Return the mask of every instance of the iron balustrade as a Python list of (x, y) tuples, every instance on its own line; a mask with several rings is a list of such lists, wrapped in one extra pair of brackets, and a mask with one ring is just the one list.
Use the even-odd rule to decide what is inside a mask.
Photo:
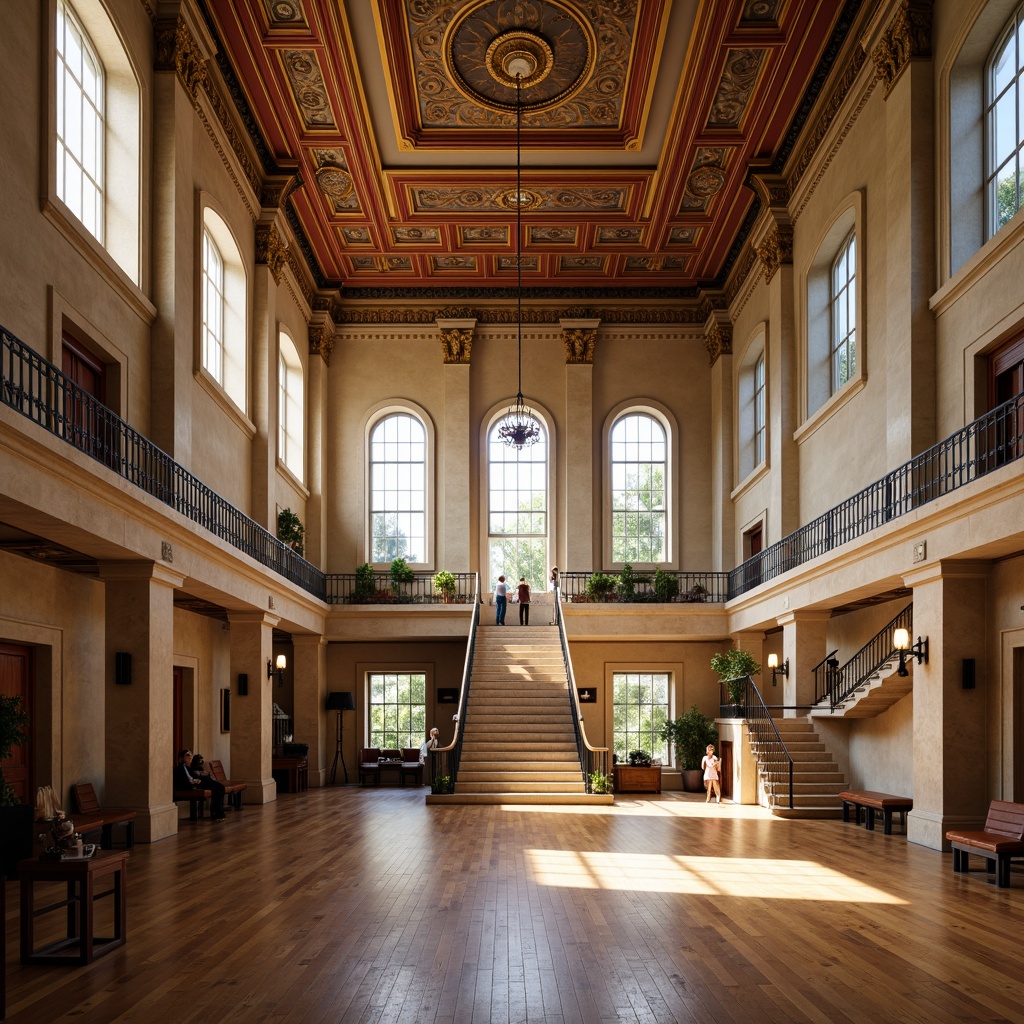
[(0, 401), (60, 439), (104, 465), (108, 469), (250, 557), (322, 600), (325, 596), (324, 574), (245, 514), (238, 510), (58, 369), (4, 329), (0, 327)]
[(452, 742), (445, 747), (440, 747), (431, 751), (430, 778), (432, 793), (454, 793), (460, 764), (463, 737), (462, 727), (465, 720), (474, 658), (476, 634), (479, 623), (480, 609), (478, 574), (472, 574), (476, 580), (473, 593), (473, 607), (461, 686)]
[(836, 656), (838, 649), (833, 649), (812, 669), (815, 681), (815, 704), (828, 697), (831, 676), (839, 667), (839, 662)]
[(373, 572), (372, 585), (369, 577), (364, 578), (352, 573), (333, 573), (325, 575), (326, 600), (328, 604), (438, 604), (443, 603), (468, 604), (476, 599), (478, 574), (470, 572), (455, 573), (455, 592), (448, 598), (433, 585), (434, 573), (415, 573), (411, 582), (395, 584), (387, 570)]
[[(892, 640), (895, 628), (912, 629), (913, 607), (912, 603), (902, 610), (841, 667), (829, 670), (826, 660), (823, 698), (827, 696), (832, 711), (869, 679), (884, 665), (897, 656)], [(817, 697), (818, 683), (818, 674), (816, 670), (815, 679)]]
[(975, 480), (997, 468), (1019, 459), (1024, 452), (1024, 391), (959, 430), (786, 537), (741, 564), (729, 573), (728, 598), (735, 598), (761, 584), (865, 534)]
[[(608, 600), (621, 603), (724, 603), (728, 596), (729, 572), (707, 572), (663, 571), (662, 575), (675, 581), (675, 586), (669, 585), (673, 595), (669, 597), (660, 597), (655, 591), (655, 573), (634, 571), (632, 578), (633, 595), (623, 594), (616, 574), (566, 571), (560, 574), (562, 592), (567, 602)], [(606, 596), (593, 596), (588, 594), (588, 582), (596, 575), (609, 575), (616, 583), (616, 587)]]
[(560, 589), (557, 581), (554, 586), (553, 595), (556, 624), (558, 628), (562, 655), (567, 677), (570, 705), (575, 737), (586, 793), (594, 793), (595, 776), (603, 780), (603, 792), (610, 792), (611, 788), (608, 760), (609, 751), (607, 747), (595, 748), (589, 743), (586, 733), (561, 609)]
[(741, 710), (755, 748), (759, 769), (766, 782), (766, 791), (770, 807), (776, 806), (775, 784), (782, 778), (788, 778), (788, 805), (791, 810), (794, 806), (793, 781), (793, 760), (752, 677), (743, 677), (743, 699)]

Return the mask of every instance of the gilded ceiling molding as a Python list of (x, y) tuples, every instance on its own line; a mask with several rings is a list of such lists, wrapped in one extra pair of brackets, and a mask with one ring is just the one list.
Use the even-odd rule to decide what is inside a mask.
[(715, 311), (705, 324), (705, 347), (709, 355), (710, 365), (714, 366), (720, 355), (732, 355), (732, 325), (727, 313), (723, 311)]
[(259, 223), (256, 227), (256, 263), (266, 265), (270, 270), (276, 284), (280, 284), (284, 267), (288, 259), (288, 248), (275, 223)]
[(590, 366), (593, 362), (597, 337), (597, 326), (566, 326), (563, 321), (562, 332), (562, 338), (565, 351), (565, 360), (567, 365), (578, 364), (586, 364)]
[(207, 58), (184, 18), (179, 14), (175, 19), (158, 22), (155, 31), (155, 52), (154, 67), (156, 71), (173, 71), (195, 105), (201, 88), (205, 88), (208, 73)]
[(335, 343), (335, 325), (329, 314), (321, 312), (316, 312), (313, 317), (308, 327), (309, 341), (309, 354), (321, 357), (325, 365), (330, 366), (330, 359)]
[(439, 321), (439, 335), (441, 343), (444, 364), (469, 364), (474, 336), (474, 327), (460, 326), (442, 326)]
[(766, 284), (770, 282), (782, 264), (791, 264), (793, 256), (793, 230), (791, 225), (776, 225), (767, 235), (762, 243), (756, 247), (756, 252), (764, 269)]
[[(674, 304), (661, 306), (646, 306), (588, 307), (585, 311), (588, 317), (597, 318), (603, 324), (630, 325), (635, 324), (669, 326), (701, 326), (707, 318), (707, 312), (698, 307), (696, 303), (683, 306)], [(439, 307), (400, 306), (387, 303), (371, 305), (346, 305), (334, 310), (333, 317), (336, 323), (348, 325), (400, 324), (431, 324), (451, 316), (451, 308)], [(477, 311), (469, 311), (479, 324), (496, 325), (507, 325), (518, 323), (515, 308), (482, 308)], [(522, 323), (534, 325), (556, 324), (560, 322), (560, 311), (554, 308), (550, 310), (523, 310)]]
[(707, 122), (707, 128), (738, 127), (756, 82), (766, 51), (762, 49), (729, 49), (716, 95)]
[(932, 12), (932, 0), (902, 0), (871, 54), (876, 70), (877, 77), (884, 82), (887, 97), (902, 72), (911, 60), (931, 57)]

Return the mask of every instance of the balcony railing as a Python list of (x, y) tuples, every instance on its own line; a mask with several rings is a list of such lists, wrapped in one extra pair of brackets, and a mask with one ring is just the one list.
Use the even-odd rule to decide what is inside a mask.
[(724, 572), (680, 572), (660, 570), (656, 572), (634, 572), (627, 575), (625, 585), (622, 575), (588, 572), (564, 572), (560, 574), (562, 597), (565, 602), (672, 603), (722, 603), (727, 600), (729, 574)]
[(1019, 459), (1024, 452), (1024, 392), (964, 427), (786, 537), (741, 564), (729, 574), (728, 598), (735, 598), (761, 584), (865, 534), (975, 480), (997, 468)]
[(472, 604), (476, 598), (477, 573), (453, 573), (455, 580), (455, 590), (445, 595), (434, 586), (434, 573), (415, 573), (412, 581), (395, 584), (388, 571), (380, 571), (366, 576), (355, 574), (327, 574), (325, 578), (326, 599), (329, 604), (372, 604), (383, 605), (406, 604)]
[(42, 357), (0, 327), (0, 401), (143, 490), (188, 519), (320, 599), (325, 598), (324, 574), (245, 514), (237, 509)]

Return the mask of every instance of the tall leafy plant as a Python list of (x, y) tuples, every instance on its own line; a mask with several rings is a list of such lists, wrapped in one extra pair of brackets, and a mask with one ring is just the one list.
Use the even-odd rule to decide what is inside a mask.
[(731, 649), (724, 652), (718, 652), (711, 658), (710, 667), (719, 675), (720, 679), (727, 687), (730, 699), (734, 703), (740, 703), (744, 697), (745, 676), (759, 674), (761, 670), (760, 665), (750, 652), (736, 649)]
[(666, 722), (661, 729), (660, 737), (670, 743), (675, 749), (677, 767), (684, 771), (699, 770), (704, 755), (709, 744), (717, 744), (718, 734), (712, 720), (701, 712), (695, 704), (690, 709), (678, 718)]

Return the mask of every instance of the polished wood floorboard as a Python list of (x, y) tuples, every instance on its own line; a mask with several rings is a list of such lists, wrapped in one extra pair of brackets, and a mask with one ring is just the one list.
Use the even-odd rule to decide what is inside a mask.
[(772, 819), (761, 809), (708, 804), (693, 795), (627, 796), (611, 808), (424, 806), (424, 789), (338, 787), (282, 797), (275, 803), (230, 814), (223, 824), (181, 822), (177, 837), (133, 850), (128, 864), (128, 944), (86, 967), (22, 966), (18, 963), (18, 886), (7, 882), (8, 1024), (268, 1022), (272, 1024), (516, 1024), (819, 1022), (1024, 1022), (1024, 871), (1013, 871), (1011, 889), (997, 890), (982, 870), (956, 877), (946, 855), (847, 823)]

